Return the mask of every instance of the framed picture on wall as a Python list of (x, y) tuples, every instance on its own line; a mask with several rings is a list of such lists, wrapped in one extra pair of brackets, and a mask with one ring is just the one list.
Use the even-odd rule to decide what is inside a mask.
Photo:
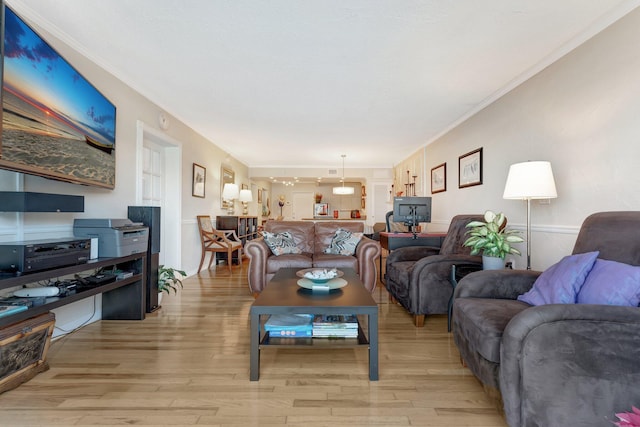
[(474, 150), (459, 157), (459, 188), (463, 188), (482, 184), (482, 146), (481, 148)]
[(258, 188), (258, 190), (257, 203), (261, 205), (263, 201), (263, 190), (262, 188)]
[(228, 183), (233, 184), (235, 181), (235, 173), (232, 169), (228, 167), (223, 165), (221, 168), (220, 180), (221, 188), (220, 186), (221, 204), (222, 209), (228, 209), (234, 202), (229, 202), (223, 199), (222, 196), (224, 189), (224, 185)]
[(192, 192), (192, 196), (197, 197), (204, 198), (205, 196), (206, 171), (206, 168), (193, 162), (193, 169)]
[(431, 193), (433, 194), (446, 191), (446, 162), (431, 169)]

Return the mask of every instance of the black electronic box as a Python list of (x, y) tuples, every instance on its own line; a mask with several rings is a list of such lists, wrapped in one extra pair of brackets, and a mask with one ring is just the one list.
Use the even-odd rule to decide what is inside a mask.
[(90, 259), (91, 245), (91, 239), (76, 238), (41, 240), (0, 243), (0, 271), (21, 274), (85, 263)]

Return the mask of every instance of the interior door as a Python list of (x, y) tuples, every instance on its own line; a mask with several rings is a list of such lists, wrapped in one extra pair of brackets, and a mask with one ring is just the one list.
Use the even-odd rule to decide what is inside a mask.
[(292, 218), (294, 220), (300, 220), (304, 218), (313, 218), (314, 194), (313, 192), (293, 192), (292, 195), (292, 208), (291, 206)]
[(390, 185), (382, 184), (374, 184), (373, 187), (374, 195), (373, 193), (374, 210), (374, 214), (373, 223), (384, 223), (386, 214), (390, 210), (392, 210), (392, 203), (390, 203), (390, 195), (389, 191)]
[(182, 177), (181, 162), (182, 156), (180, 143), (172, 139), (165, 134), (138, 122), (138, 128), (136, 144), (137, 162), (136, 204), (146, 206), (160, 206), (162, 211), (161, 218), (161, 250), (159, 256), (161, 264), (165, 264), (181, 268), (181, 222), (181, 204), (174, 201), (181, 200), (181, 187)]

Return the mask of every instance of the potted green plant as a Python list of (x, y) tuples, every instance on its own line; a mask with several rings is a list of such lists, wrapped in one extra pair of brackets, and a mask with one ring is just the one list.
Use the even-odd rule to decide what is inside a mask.
[(185, 271), (179, 270), (173, 268), (160, 265), (158, 271), (158, 289), (160, 297), (164, 291), (168, 294), (172, 291), (177, 294), (178, 289), (183, 287), (182, 281), (181, 279), (187, 275)]
[(501, 213), (494, 213), (493, 211), (487, 210), (484, 215), (485, 221), (471, 221), (466, 227), (470, 229), (466, 232), (469, 236), (462, 245), (472, 248), (471, 255), (483, 254), (483, 269), (500, 269), (504, 267), (504, 259), (507, 254), (512, 254), (521, 255), (520, 251), (510, 245), (514, 243), (519, 243), (524, 242), (524, 239), (518, 235), (519, 231), (506, 229), (506, 217)]

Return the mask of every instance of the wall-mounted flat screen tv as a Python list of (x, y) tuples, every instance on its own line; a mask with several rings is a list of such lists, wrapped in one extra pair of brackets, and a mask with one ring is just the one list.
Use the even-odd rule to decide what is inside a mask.
[(4, 8), (2, 103), (2, 138), (0, 142), (0, 167), (11, 170), (79, 184), (91, 185), (113, 189), (115, 185), (115, 132), (116, 107), (90, 83), (9, 7)]

